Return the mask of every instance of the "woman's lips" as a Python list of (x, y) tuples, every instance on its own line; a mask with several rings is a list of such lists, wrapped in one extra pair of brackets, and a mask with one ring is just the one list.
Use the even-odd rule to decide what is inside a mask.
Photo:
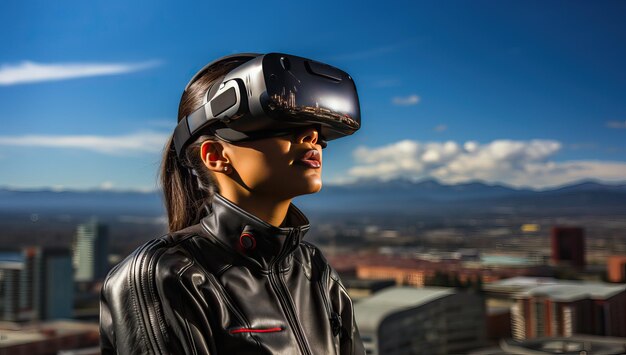
[(313, 168), (320, 168), (321, 166), (321, 160), (319, 151), (315, 150), (316, 149), (312, 149), (308, 151), (304, 154), (304, 156), (299, 160), (295, 162), (299, 164), (307, 166)]
[(311, 160), (301, 160), (296, 162), (300, 165), (304, 165), (313, 168), (319, 168), (321, 167), (321, 163), (319, 161)]

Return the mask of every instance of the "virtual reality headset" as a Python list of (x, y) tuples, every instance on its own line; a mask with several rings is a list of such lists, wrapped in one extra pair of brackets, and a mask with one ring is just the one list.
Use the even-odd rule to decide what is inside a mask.
[(239, 54), (223, 57), (207, 65), (196, 74), (186, 86), (185, 91), (202, 75), (227, 61), (240, 60), (245, 62), (233, 69), (208, 88), (203, 105), (187, 116), (180, 120), (174, 132), (174, 142), (177, 155), (181, 158), (187, 145), (192, 142), (200, 135), (208, 133), (228, 142), (238, 142), (282, 135), (304, 126), (319, 125), (322, 147), (328, 141), (350, 135), (360, 128), (360, 107), (355, 85), (350, 75), (343, 71), (327, 64), (296, 56), (279, 53), (262, 54)]

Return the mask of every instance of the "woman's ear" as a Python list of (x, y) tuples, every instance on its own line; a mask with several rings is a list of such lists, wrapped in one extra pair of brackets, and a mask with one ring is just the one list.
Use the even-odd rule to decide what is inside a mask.
[(207, 140), (201, 144), (200, 152), (201, 158), (205, 166), (210, 170), (215, 172), (230, 173), (232, 170), (228, 157), (224, 153), (224, 146), (222, 142), (217, 141)]

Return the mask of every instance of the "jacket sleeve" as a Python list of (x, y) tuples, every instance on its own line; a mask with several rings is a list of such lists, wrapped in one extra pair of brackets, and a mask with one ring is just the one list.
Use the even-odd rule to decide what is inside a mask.
[(364, 348), (355, 319), (353, 304), (337, 272), (329, 265), (330, 271), (330, 295), (333, 308), (339, 312), (341, 322), (340, 341), (340, 355), (360, 355), (365, 354)]
[(101, 292), (100, 303), (100, 333), (102, 354), (216, 354), (211, 331), (200, 296), (193, 287), (184, 283), (181, 276), (193, 263), (192, 259), (173, 251), (158, 247), (166, 241), (158, 238), (138, 249), (113, 269), (106, 278)]

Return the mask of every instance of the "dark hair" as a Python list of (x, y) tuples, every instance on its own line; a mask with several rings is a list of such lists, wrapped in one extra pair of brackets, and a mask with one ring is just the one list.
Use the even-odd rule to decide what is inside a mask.
[[(168, 217), (168, 228), (170, 232), (179, 230), (198, 222), (202, 215), (202, 206), (211, 200), (214, 194), (220, 190), (212, 174), (204, 165), (199, 152), (202, 143), (208, 139), (216, 139), (211, 135), (206, 134), (200, 136), (185, 149), (184, 163), (177, 158), (172, 135), (165, 147), (162, 159), (159, 176)], [(239, 65), (244, 62), (240, 59), (235, 59), (223, 63), (213, 70), (207, 71), (192, 84), (182, 95), (178, 111), (178, 121), (191, 113), (202, 105), (206, 92), (212, 83)]]

